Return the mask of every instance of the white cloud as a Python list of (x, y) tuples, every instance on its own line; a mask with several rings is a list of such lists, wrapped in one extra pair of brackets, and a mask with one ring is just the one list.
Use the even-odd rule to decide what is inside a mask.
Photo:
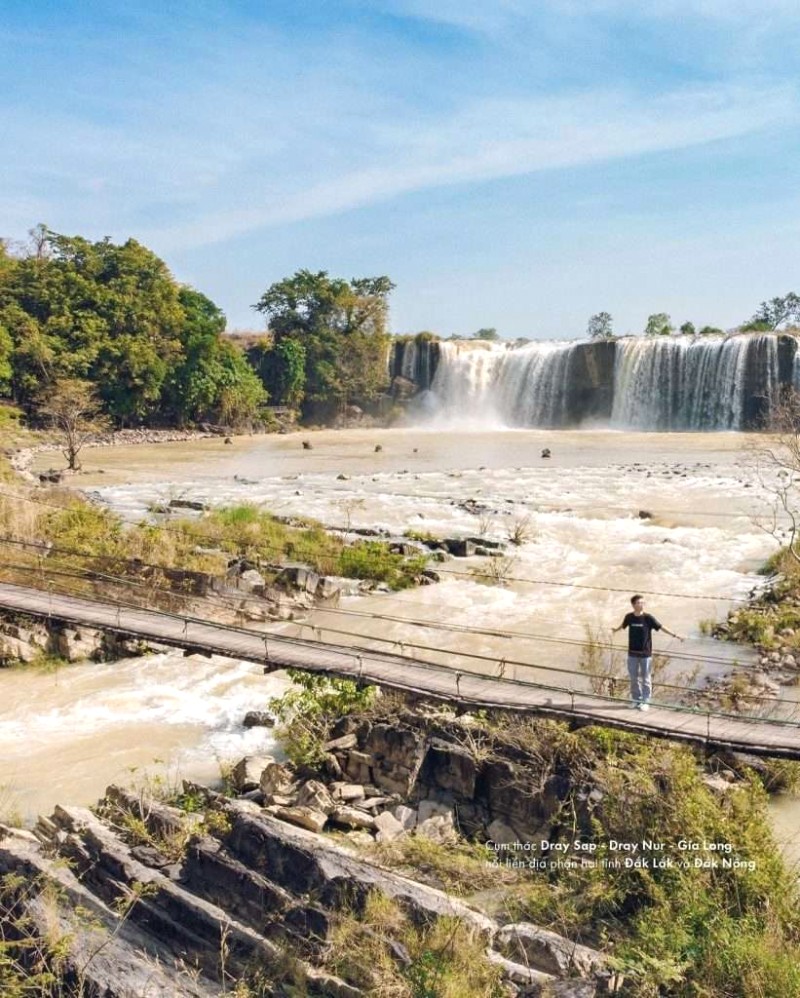
[[(365, 164), (321, 179), (312, 174), (272, 191), (254, 178), (245, 206), (232, 204), (212, 212), (201, 211), (190, 225), (160, 227), (146, 235), (161, 247), (172, 249), (227, 240), (248, 231), (341, 212), (416, 191), (448, 185), (473, 183), (550, 169), (577, 166), (697, 145), (741, 135), (796, 118), (795, 92), (785, 88), (763, 90), (732, 87), (711, 87), (700, 90), (684, 90), (651, 99), (617, 93), (579, 95), (521, 100), (488, 100), (471, 104), (449, 118), (423, 121), (412, 120), (379, 129), (370, 148), (361, 147), (357, 158)], [(303, 171), (302, 159), (296, 169)]]
[(391, 12), (401, 15), (480, 32), (493, 33), (505, 28), (515, 20), (522, 19), (530, 15), (531, 11), (530, 5), (523, 0), (491, 0), (491, 2), (472, 2), (468, 0), (437, 0), (433, 3), (428, 0), (387, 0), (382, 6)]
[[(5, 159), (4, 193), (13, 207), (5, 224), (23, 218), (12, 235), (42, 219), (57, 228), (122, 238), (132, 233), (162, 253), (208, 245), (261, 229), (342, 212), (431, 188), (460, 185), (677, 149), (741, 135), (796, 120), (796, 94), (793, 88), (737, 72), (737, 86), (718, 81), (700, 90), (677, 86), (654, 97), (649, 76), (641, 91), (629, 85), (564, 93), (559, 72), (512, 78), (497, 70), (504, 46), (485, 44), (486, 63), (476, 56), (474, 75), (466, 81), (460, 53), (439, 55), (435, 45), (417, 47), (402, 36), (395, 46), (370, 45), (367, 36), (344, 27), (287, 44), (268, 24), (242, 38), (231, 25), (218, 31), (181, 23), (187, 37), (173, 62), (164, 62), (162, 48), (132, 45), (115, 52), (115, 74), (106, 90), (90, 51), (78, 50), (80, 70), (65, 74), (64, 94), (14, 107), (10, 88), (1, 104), (4, 146), (16, 154)], [(726, 4), (719, 0), (543, 0), (541, 6), (525, 0), (436, 0), (384, 0), (384, 8), (512, 37), (515, 23), (531, 23), (536, 10), (583, 12), (614, 10), (656, 15), (663, 8), (727, 13), (755, 11), (755, 0)], [(587, 31), (577, 41), (557, 38), (545, 47), (551, 62), (579, 62)], [(788, 2), (763, 0), (759, 10), (786, 10)], [(167, 20), (177, 46), (178, 25)], [(756, 30), (728, 33), (750, 38)]]

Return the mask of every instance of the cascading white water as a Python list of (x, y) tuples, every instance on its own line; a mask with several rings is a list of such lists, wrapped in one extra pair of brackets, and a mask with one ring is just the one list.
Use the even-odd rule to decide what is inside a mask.
[(404, 338), (390, 345), (387, 360), (387, 368), (391, 378), (399, 377), (417, 386), (419, 390), (429, 389), (438, 354), (439, 344), (435, 338), (422, 338), (418, 336), (413, 338)]
[(771, 398), (777, 385), (778, 368), (777, 339), (773, 336), (737, 336), (725, 338), (694, 338), (622, 339), (616, 345), (612, 425), (643, 429), (688, 430), (739, 429), (743, 423), (749, 368), (763, 398)]
[[(622, 428), (670, 430), (739, 429), (752, 424), (779, 388), (778, 339), (772, 334), (719, 337), (624, 338), (612, 343), (588, 343), (540, 342), (513, 349), (510, 345), (477, 341), (440, 343), (438, 362), (425, 408), (448, 421), (546, 427), (567, 426), (588, 418)], [(800, 389), (800, 363), (795, 356), (793, 381)]]
[(412, 340), (403, 344), (403, 348), (401, 358), (400, 375), (404, 378), (412, 382), (416, 380), (417, 358), (417, 344)]
[(569, 388), (568, 370), (575, 345), (555, 342), (534, 343), (514, 349), (504, 344), (476, 341), (472, 342), (444, 342), (439, 345), (440, 356), (431, 388), (433, 403), (431, 410), (450, 419), (474, 421), (483, 420), (513, 426), (554, 426), (566, 423)]
[(463, 342), (444, 342), (439, 344), (440, 354), (427, 403), (429, 411), (448, 420), (492, 424), (504, 421), (500, 409), (500, 398), (496, 389), (497, 375), (508, 352), (507, 345), (475, 341)]
[(569, 372), (575, 344), (556, 343), (531, 344), (505, 354), (498, 378), (497, 390), (501, 400), (500, 407), (504, 418), (510, 425), (537, 426), (558, 426), (568, 423), (568, 408), (570, 392)]

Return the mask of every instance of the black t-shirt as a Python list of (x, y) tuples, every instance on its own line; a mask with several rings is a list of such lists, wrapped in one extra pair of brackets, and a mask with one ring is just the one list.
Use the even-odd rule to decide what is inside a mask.
[(652, 656), (652, 631), (661, 629), (662, 625), (651, 614), (645, 613), (638, 616), (630, 611), (623, 620), (622, 627), (629, 629), (629, 655), (644, 658)]

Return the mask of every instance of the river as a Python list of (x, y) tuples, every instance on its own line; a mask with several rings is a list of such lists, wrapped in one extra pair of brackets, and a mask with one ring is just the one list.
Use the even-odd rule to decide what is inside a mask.
[[(312, 517), (341, 528), (380, 527), (399, 533), (410, 529), (442, 535), (472, 535), (505, 542), (516, 529), (524, 543), (509, 546), (502, 568), (506, 585), (487, 585), (469, 574), (487, 559), (451, 560), (442, 565), (442, 582), (423, 589), (342, 600), (338, 612), (313, 612), (306, 622), (329, 640), (407, 651), (415, 643), (427, 648), (426, 657), (448, 662), (448, 651), (479, 654), (497, 662), (520, 660), (516, 675), (552, 681), (552, 669), (574, 670), (587, 625), (604, 633), (623, 618), (631, 592), (644, 591), (647, 609), (688, 640), (683, 644), (661, 635), (658, 650), (672, 656), (663, 680), (679, 683), (727, 670), (733, 657), (745, 662), (748, 653), (703, 637), (704, 622), (720, 619), (759, 582), (754, 572), (775, 546), (753, 519), (764, 506), (747, 453), (746, 433), (649, 433), (622, 431), (466, 430), (446, 424), (428, 429), (352, 430), (235, 438), (231, 446), (217, 440), (87, 449), (82, 453), (85, 472), (73, 482), (132, 521), (147, 515), (149, 505), (178, 497), (214, 504), (254, 501), (277, 513)], [(46, 674), (7, 670), (0, 675), (0, 755), (5, 760), (4, 797), (28, 819), (61, 799), (79, 803), (95, 800), (109, 780), (134, 780), (147, 771), (214, 780), (222, 764), (247, 751), (271, 750), (270, 732), (240, 727), (245, 710), (262, 708), (284, 681), (239, 662), (169, 653), (111, 664), (68, 666)], [(800, 804), (783, 798), (779, 807), (789, 826), (800, 823)], [(58, 463), (54, 454), (38, 454), (36, 470)], [(781, 697), (798, 699), (798, 687), (791, 687)], [(796, 839), (783, 822), (781, 840)], [(486, 669), (485, 660), (475, 659), (469, 668)]]

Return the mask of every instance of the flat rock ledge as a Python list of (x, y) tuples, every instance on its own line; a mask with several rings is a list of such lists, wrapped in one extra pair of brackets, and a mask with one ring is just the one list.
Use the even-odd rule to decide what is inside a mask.
[[(355, 998), (372, 993), (325, 969), (340, 918), (361, 913), (375, 890), (392, 899), (416, 926), (425, 926), (444, 916), (457, 919), (467, 930), (477, 953), (486, 956), (504, 972), (504, 993), (510, 996), (586, 998), (609, 992), (609, 977), (602, 954), (532, 925), (502, 925), (460, 900), (385, 868), (328, 837), (286, 821), (247, 799), (230, 799), (201, 786), (185, 784), (185, 791), (206, 805), (205, 815), (191, 814), (113, 786), (95, 809), (58, 806), (49, 818), (41, 816), (33, 833), (0, 826), (0, 877), (5, 885), (3, 918), (12, 892), (14, 906), (44, 938), (55, 931), (65, 943), (64, 974), (68, 981), (82, 981), (86, 998), (147, 998), (167, 995), (183, 998), (210, 998), (230, 993), (231, 983), (258, 970), (271, 989), (262, 994)], [(403, 947), (389, 942), (388, 949), (402, 963)], [(173, 851), (162, 844), (179, 842), (182, 847)]]

